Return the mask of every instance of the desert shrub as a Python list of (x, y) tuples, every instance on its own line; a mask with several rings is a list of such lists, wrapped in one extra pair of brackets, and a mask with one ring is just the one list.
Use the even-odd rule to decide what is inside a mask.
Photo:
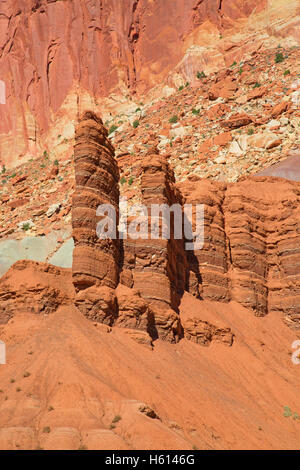
[(120, 421), (122, 419), (120, 415), (117, 415), (113, 418), (112, 423), (116, 423)]
[(177, 123), (178, 121), (178, 116), (177, 115), (173, 115), (169, 120), (170, 123)]
[(196, 75), (198, 79), (206, 78), (205, 72), (203, 71), (199, 72), (201, 71), (197, 71), (197, 74)]
[(109, 135), (116, 131), (117, 130), (117, 126), (116, 125), (112, 125), (109, 129), (108, 133)]
[(279, 53), (276, 53), (275, 59), (275, 63), (280, 63), (284, 61), (284, 57), (282, 53), (281, 52), (277, 52)]

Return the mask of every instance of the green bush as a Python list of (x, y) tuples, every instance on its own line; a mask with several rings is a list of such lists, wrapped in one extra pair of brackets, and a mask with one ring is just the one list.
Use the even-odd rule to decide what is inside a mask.
[(192, 114), (195, 115), (199, 115), (200, 111), (200, 109), (194, 109), (196, 108), (192, 109)]
[(290, 75), (290, 70), (285, 70), (284, 75), (285, 76)]
[(22, 226), (22, 230), (26, 231), (30, 229), (30, 223), (28, 222), (24, 223)]
[(132, 125), (134, 127), (132, 128), (137, 128), (138, 127), (140, 123), (139, 124), (139, 120), (135, 120)]
[(116, 423), (120, 421), (122, 419), (120, 415), (117, 415), (113, 418), (112, 423)]
[(109, 135), (116, 131), (117, 130), (117, 126), (116, 125), (112, 125), (109, 129), (108, 133)]
[(197, 74), (196, 75), (198, 79), (206, 78), (205, 72), (203, 71), (199, 72), (201, 71), (197, 71)]
[(275, 59), (275, 63), (279, 63), (284, 61), (284, 57), (282, 53), (281, 52), (277, 52), (279, 53), (276, 53)]
[(249, 128), (247, 134), (249, 135), (253, 135), (254, 134), (254, 130), (251, 128)]
[(178, 121), (178, 116), (177, 115), (173, 115), (169, 120), (170, 123), (177, 123)]

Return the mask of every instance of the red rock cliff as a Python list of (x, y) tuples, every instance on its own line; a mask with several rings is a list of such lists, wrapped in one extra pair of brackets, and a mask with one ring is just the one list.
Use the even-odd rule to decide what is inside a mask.
[[(212, 70), (228, 64), (245, 53), (258, 47), (269, 39), (289, 37), (297, 41), (297, 22), (296, 15), (299, 5), (296, 0), (289, 2), (289, 9), (285, 8), (283, 0), (257, 2), (253, 0), (199, 0), (68, 0), (64, 1), (46, 0), (1, 0), (0, 5), (0, 79), (6, 83), (7, 93), (6, 105), (0, 105), (0, 161), (8, 166), (16, 163), (19, 157), (31, 158), (50, 146), (60, 131), (50, 129), (66, 127), (64, 135), (73, 136), (74, 129), (68, 125), (70, 121), (78, 118), (81, 101), (88, 100), (89, 104), (95, 104), (94, 99), (108, 95), (112, 92), (124, 95), (134, 91), (143, 92), (165, 79), (171, 71), (169, 81), (175, 81), (180, 76), (185, 80), (192, 81), (197, 70)], [(243, 41), (240, 36), (234, 38), (234, 33), (243, 33)]]

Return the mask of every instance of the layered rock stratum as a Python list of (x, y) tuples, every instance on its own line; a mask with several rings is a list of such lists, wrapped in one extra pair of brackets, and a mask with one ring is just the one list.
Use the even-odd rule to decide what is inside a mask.
[[(163, 81), (168, 87), (175, 88), (187, 82), (197, 82), (196, 75), (199, 70), (208, 74), (228, 66), (263, 47), (299, 45), (299, 4), (297, 0), (290, 1), (287, 9), (285, 0), (241, 1), (197, 0), (166, 0), (162, 2), (147, 0), (94, 0), (87, 3), (80, 0), (57, 1), (37, 0), (3, 0), (0, 5), (0, 78), (6, 85), (6, 105), (0, 107), (0, 160), (8, 167), (37, 155), (45, 150), (53, 149), (58, 134), (68, 141), (74, 134), (74, 123), (83, 110), (90, 108), (96, 111), (98, 106), (102, 113), (113, 110), (116, 102), (131, 103), (121, 97), (135, 92), (140, 96)], [(55, 149), (60, 156), (72, 153), (70, 142)], [(102, 99), (110, 95), (112, 99), (108, 101)]]
[[(0, 339), (6, 343), (7, 363), (0, 366), (0, 449), (275, 449), (299, 449), (300, 286), (299, 79), (299, 1), (255, 1), (165, 0), (20, 1), (2, 0), (0, 4), (0, 279)], [(188, 251), (185, 238), (177, 237), (172, 216), (169, 238), (150, 238), (150, 205), (177, 204), (181, 215), (185, 204), (204, 207), (204, 244)], [(118, 237), (99, 238), (97, 230), (104, 216), (96, 210), (102, 204), (110, 204), (116, 211), (115, 225), (121, 224), (123, 198), (127, 198), (128, 222), (136, 221), (131, 209), (147, 209), (141, 228), (149, 236), (144, 238)], [(156, 226), (162, 228), (162, 217), (155, 217)]]

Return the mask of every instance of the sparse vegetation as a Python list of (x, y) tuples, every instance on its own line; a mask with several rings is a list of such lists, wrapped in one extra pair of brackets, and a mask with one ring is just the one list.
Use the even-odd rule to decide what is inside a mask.
[(30, 224), (29, 222), (25, 222), (22, 226), (22, 230), (25, 231), (29, 230), (30, 228)]
[(132, 176), (131, 176), (128, 181), (129, 186), (131, 186), (132, 185), (134, 180)]
[(196, 108), (192, 109), (192, 114), (195, 115), (199, 115), (200, 111), (200, 109), (194, 109)]
[(284, 72), (284, 76), (290, 75), (290, 70), (285, 70)]
[(27, 370), (23, 375), (24, 378), (26, 378), (30, 376), (31, 375)]
[(254, 133), (254, 132), (253, 128), (249, 128), (247, 132), (248, 135), (253, 135)]
[(184, 87), (183, 85), (179, 87), (178, 90), (181, 91), (185, 88)]
[(260, 86), (262, 85), (258, 82), (256, 82), (253, 87), (254, 88), (262, 87)]
[(116, 415), (113, 419), (112, 422), (113, 424), (118, 422), (122, 419), (120, 415)]
[(206, 77), (206, 75), (204, 71), (197, 71), (197, 75), (196, 73), (197, 79), (207, 78)]
[(116, 125), (112, 125), (109, 129), (108, 133), (109, 135), (116, 131), (117, 130), (117, 126)]
[(277, 52), (275, 58), (275, 63), (280, 63), (284, 61), (284, 57), (282, 53), (281, 52)]
[(178, 116), (177, 115), (173, 115), (169, 120), (170, 123), (177, 123), (178, 121)]
[(59, 166), (59, 163), (57, 159), (55, 161), (54, 159), (54, 164), (55, 166)]
[(298, 413), (292, 411), (290, 407), (286, 406), (284, 406), (284, 409), (283, 416), (287, 418), (292, 417), (293, 417), (294, 420), (298, 420), (300, 419), (300, 415), (299, 417)]
[(134, 127), (132, 128), (137, 128), (138, 127), (140, 123), (139, 124), (139, 120), (135, 120), (132, 125)]
[(120, 184), (123, 185), (126, 181), (126, 179), (123, 175), (120, 180)]
[(51, 432), (51, 428), (48, 426), (47, 426), (43, 428), (43, 433), (50, 433)]

